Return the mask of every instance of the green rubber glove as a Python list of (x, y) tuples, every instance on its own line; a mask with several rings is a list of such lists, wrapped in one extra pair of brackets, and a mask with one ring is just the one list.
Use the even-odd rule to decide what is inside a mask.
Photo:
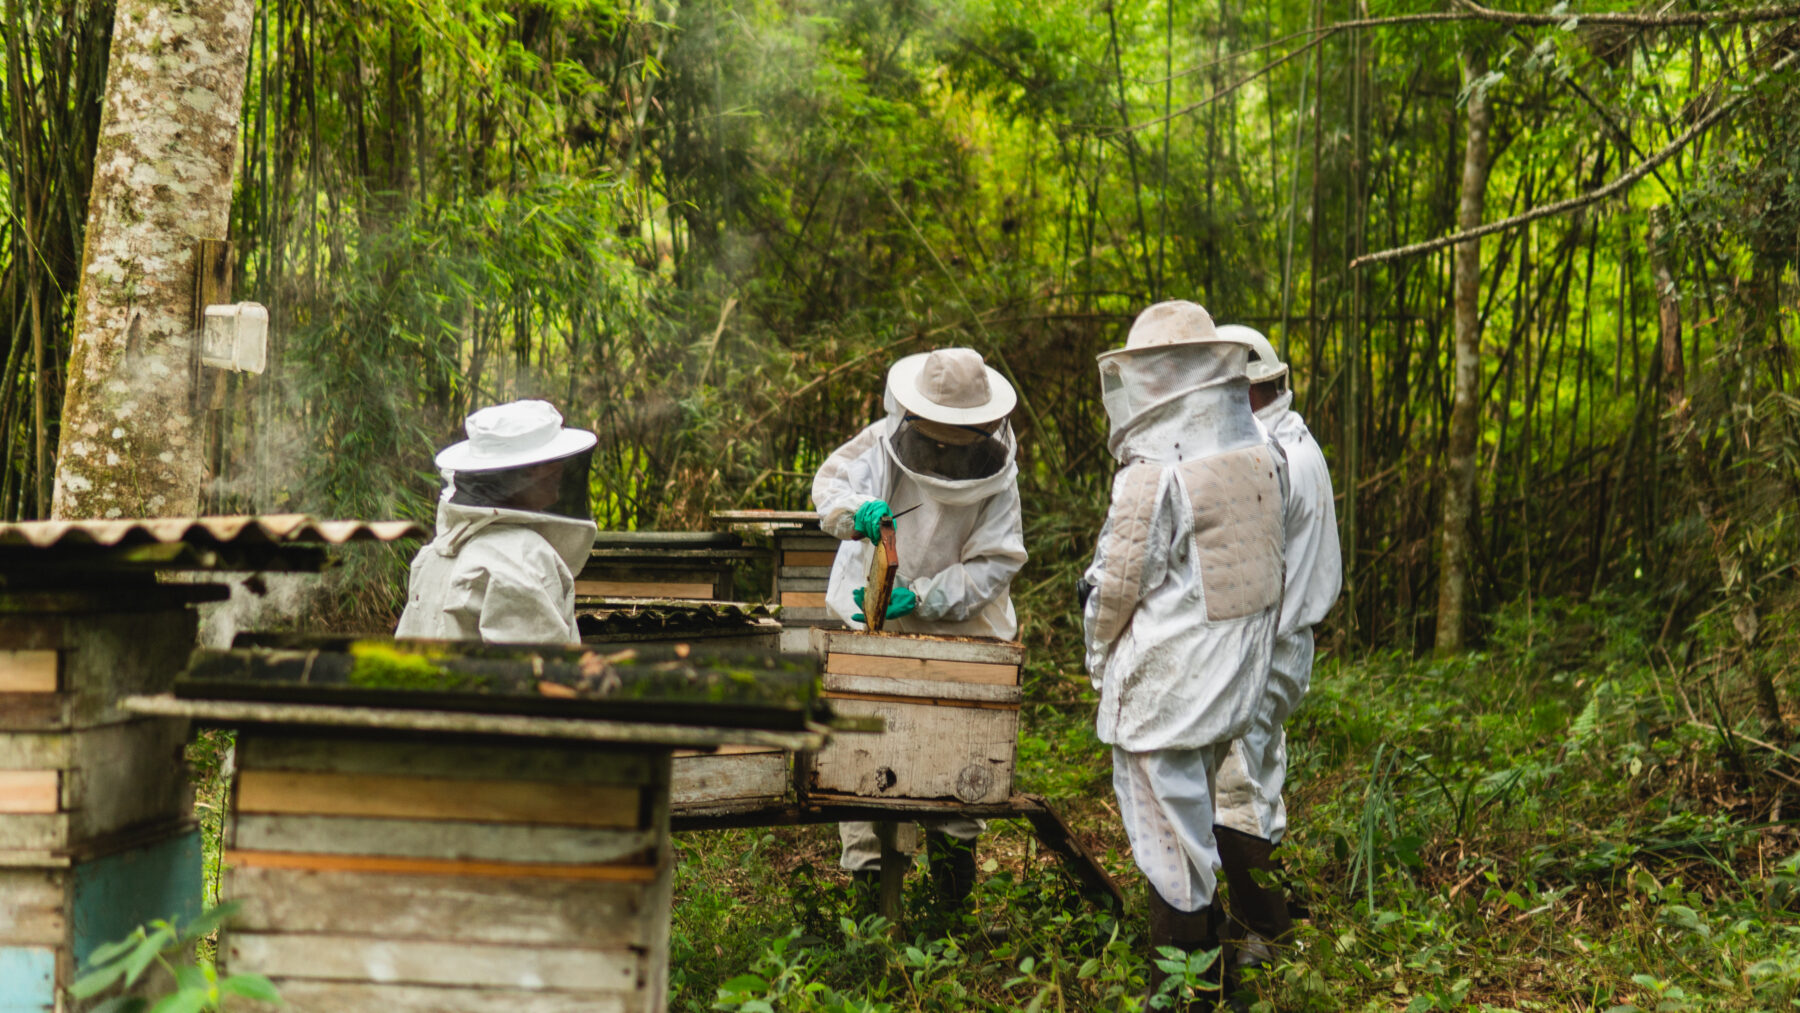
[[(915, 592), (905, 587), (895, 587), (891, 592), (885, 618), (890, 620), (904, 616), (913, 612), (917, 604), (917, 596)], [(854, 601), (859, 608), (864, 605), (864, 596), (866, 588), (857, 588), (852, 592)], [(852, 615), (852, 620), (858, 622), (866, 621), (863, 613), (859, 612)]]
[(876, 498), (859, 507), (854, 515), (853, 524), (856, 535), (874, 542), (880, 540), (880, 525), (883, 518), (891, 519), (893, 515), (887, 502)]

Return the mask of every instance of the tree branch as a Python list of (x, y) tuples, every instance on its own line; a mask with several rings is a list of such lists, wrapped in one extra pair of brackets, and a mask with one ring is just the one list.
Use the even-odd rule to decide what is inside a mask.
[(1530, 210), (1522, 214), (1436, 239), (1368, 254), (1353, 260), (1349, 266), (1354, 270), (1373, 264), (1430, 252), (1514, 228), (1536, 220), (1572, 211), (1618, 194), (1665, 163), (1684, 147), (1742, 105), (1750, 93), (1773, 75), (1793, 64), (1800, 54), (1798, 49), (1783, 57), (1758, 76), (1748, 88), (1722, 103), (1645, 161), (1603, 186), (1584, 194)]

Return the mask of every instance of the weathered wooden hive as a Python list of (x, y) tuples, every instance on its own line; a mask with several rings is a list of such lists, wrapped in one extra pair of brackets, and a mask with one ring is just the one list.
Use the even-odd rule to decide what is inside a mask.
[(780, 621), (785, 630), (792, 631), (784, 637), (783, 649), (795, 654), (811, 651), (810, 629), (817, 627), (841, 629), (846, 626), (826, 608), (826, 593), (832, 568), (840, 542), (819, 529), (819, 513), (806, 511), (745, 510), (714, 513), (714, 521), (744, 531), (753, 531), (768, 538), (773, 546), (771, 601), (781, 606)]
[(823, 661), (823, 687), (834, 711), (844, 716), (880, 718), (887, 724), (884, 735), (839, 738), (804, 760), (800, 786), (809, 798), (908, 800), (951, 800), (972, 805), (1004, 803), (1011, 797), (1021, 701), (1020, 672), (1024, 651), (1020, 643), (994, 640), (820, 629), (813, 631), (815, 652)]
[(357, 522), (316, 522), (301, 516), (0, 524), (0, 1011), (58, 1011), (85, 1008), (62, 993), (92, 951), (154, 918), (194, 918), (202, 902), (201, 848), (183, 754), (188, 728), (182, 718), (137, 715), (122, 706), (125, 697), (167, 689), (194, 648), (198, 619), (192, 605), (227, 598), (230, 589), (217, 583), (161, 583), (157, 574), (171, 571), (316, 570), (325, 563), (324, 546), (351, 540), (390, 540), (420, 533), (410, 522), (368, 525)]
[(659, 1011), (665, 1008), (671, 859), (668, 829), (672, 750), (679, 747), (817, 748), (824, 739), (815, 665), (806, 660), (650, 646), (609, 653), (599, 648), (530, 648), (427, 641), (325, 639), (198, 654), (173, 695), (137, 700), (133, 705), (238, 729), (238, 763), (226, 832), (223, 895), (245, 902), (240, 916), (221, 937), (220, 961), (230, 973), (257, 972), (276, 980), (289, 1010), (327, 1013), (561, 1013), (574, 1010)]
[(736, 570), (742, 563), (761, 557), (762, 551), (745, 545), (737, 535), (723, 532), (645, 531), (603, 531), (598, 534), (588, 562), (576, 579), (577, 600), (585, 603), (629, 599), (652, 599), (698, 601), (729, 601), (737, 596), (733, 593)]

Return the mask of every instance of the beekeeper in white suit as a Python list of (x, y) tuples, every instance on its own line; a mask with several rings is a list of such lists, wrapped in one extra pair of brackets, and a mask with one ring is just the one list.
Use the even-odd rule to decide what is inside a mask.
[[(881, 518), (893, 516), (900, 561), (884, 627), (885, 631), (1015, 639), (1019, 628), (1009, 594), (1012, 579), (1026, 561), (1017, 478), (1016, 441), (1007, 420), (1017, 401), (1011, 385), (972, 349), (948, 348), (902, 358), (889, 369), (884, 404), (887, 414), (831, 454), (815, 478), (812, 494), (824, 531), (842, 540), (827, 588), (827, 607), (854, 628), (862, 628), (861, 599)], [(974, 840), (985, 825), (979, 820), (957, 818), (927, 822), (926, 847), (934, 887), (940, 899), (954, 906), (966, 902), (975, 880)], [(880, 848), (871, 823), (841, 823), (842, 865), (867, 883), (879, 869)]]
[(1278, 870), (1272, 854), (1288, 828), (1283, 792), (1287, 763), (1284, 722), (1308, 690), (1314, 655), (1312, 627), (1324, 619), (1341, 590), (1342, 566), (1331, 481), (1323, 453), (1293, 405), (1289, 369), (1263, 334), (1240, 324), (1219, 327), (1220, 335), (1250, 346), (1248, 402), (1257, 418), (1279, 443), (1287, 459), (1290, 490), (1285, 509), (1285, 590), (1266, 692), (1249, 730), (1233, 743), (1217, 780), (1215, 822), (1240, 967), (1265, 962), (1272, 956), (1268, 944), (1279, 942), (1292, 928), (1283, 892), (1268, 885), (1269, 875)]
[(443, 450), (434, 461), (447, 478), (438, 508), (436, 537), (419, 551), (412, 563), (407, 604), (395, 633), (401, 637), (478, 640), (493, 643), (569, 644), (580, 642), (574, 611), (574, 576), (585, 566), (597, 532), (587, 502), (587, 462), (597, 438), (589, 431), (564, 427), (561, 414), (545, 400), (525, 400), (480, 409), (465, 420), (467, 439)]
[[(1150, 948), (1173, 946), (1189, 951), (1217, 948), (1220, 921), (1212, 905), (1219, 859), (1214, 832), (1213, 783), (1230, 743), (1250, 730), (1264, 695), (1282, 596), (1285, 463), (1246, 403), (1248, 345), (1219, 337), (1204, 307), (1177, 300), (1154, 305), (1137, 317), (1124, 348), (1099, 356), (1103, 398), (1111, 428), (1108, 447), (1118, 462), (1109, 512), (1082, 590), (1088, 669), (1098, 693), (1097, 736), (1113, 746), (1115, 793), (1137, 865), (1150, 883)], [(1166, 975), (1152, 963), (1150, 990), (1154, 996)]]

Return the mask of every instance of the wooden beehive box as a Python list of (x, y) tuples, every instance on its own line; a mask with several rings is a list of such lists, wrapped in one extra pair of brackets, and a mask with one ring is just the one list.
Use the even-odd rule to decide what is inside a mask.
[(722, 746), (715, 750), (677, 749), (671, 761), (671, 809), (679, 815), (708, 815), (747, 811), (778, 805), (788, 799), (792, 783), (791, 752), (766, 746)]
[(297, 1013), (559, 1013), (594, 1010), (658, 1013), (666, 1008), (668, 927), (672, 867), (669, 825), (673, 749), (748, 746), (779, 752), (819, 747), (826, 712), (812, 661), (642, 643), (620, 650), (335, 637), (289, 638), (278, 646), (197, 652), (171, 696), (132, 701), (137, 708), (238, 728), (238, 762), (226, 832), (224, 895), (245, 901), (244, 913), (220, 937), (222, 969), (268, 975)]
[(611, 600), (617, 599), (732, 600), (736, 567), (764, 553), (746, 546), (738, 535), (722, 532), (602, 531), (598, 535), (588, 563), (576, 577), (575, 590), (578, 599)]
[(776, 563), (775, 596), (783, 610), (782, 618), (785, 625), (843, 625), (826, 609), (825, 596), (832, 567), (840, 542), (814, 528), (778, 531), (773, 537), (777, 554)]
[(125, 695), (168, 686), (192, 649), (197, 619), (185, 603), (212, 592), (192, 587), (163, 590), (147, 586), (127, 601), (71, 591), (0, 597), (0, 1010), (58, 1011), (88, 1008), (60, 997), (92, 951), (152, 919), (197, 917), (201, 898), (200, 849), (193, 819), (193, 797), (182, 756), (187, 721), (133, 716), (119, 706)]
[(482, 742), (446, 738), (415, 741), (272, 734), (247, 729), (238, 734), (238, 776), (227, 830), (222, 895), (245, 903), (222, 943), (221, 960), (231, 973), (258, 972), (276, 981), (290, 1010), (330, 1013), (611, 1010), (663, 1010), (670, 880), (667, 822), (669, 767), (667, 753), (591, 744)]
[(805, 759), (801, 783), (807, 795), (889, 799), (956, 800), (969, 804), (1000, 804), (1011, 796), (1021, 695), (1020, 680), (1023, 646), (1009, 641), (821, 629), (812, 633), (815, 652), (823, 659), (823, 688), (835, 713), (848, 717), (881, 717), (887, 725), (881, 736), (843, 736)]

